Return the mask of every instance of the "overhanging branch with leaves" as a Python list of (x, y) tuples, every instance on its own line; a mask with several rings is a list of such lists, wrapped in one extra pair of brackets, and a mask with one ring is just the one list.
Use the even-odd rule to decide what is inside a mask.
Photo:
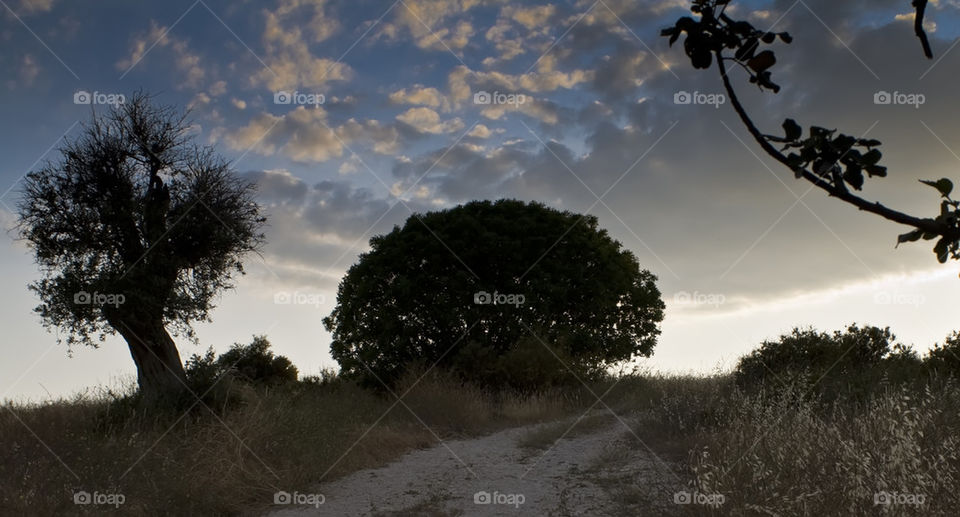
[[(934, 217), (917, 217), (888, 207), (876, 201), (871, 201), (852, 192), (862, 190), (866, 178), (881, 178), (887, 176), (887, 168), (880, 164), (882, 157), (879, 141), (851, 136), (832, 129), (811, 125), (805, 138), (803, 127), (790, 117), (783, 122), (783, 136), (766, 134), (759, 129), (741, 103), (728, 73), (728, 63), (741, 67), (749, 75), (749, 82), (761, 89), (778, 93), (781, 87), (773, 82), (771, 70), (776, 63), (775, 52), (765, 47), (780, 41), (788, 45), (794, 40), (787, 32), (760, 31), (748, 22), (733, 20), (724, 11), (730, 0), (695, 0), (690, 9), (700, 19), (684, 16), (673, 26), (663, 30), (660, 35), (670, 38), (671, 46), (683, 35), (684, 49), (695, 69), (710, 69), (715, 59), (725, 89), (735, 110), (743, 124), (764, 152), (791, 170), (798, 179), (804, 179), (828, 194), (863, 210), (914, 229), (898, 236), (897, 244), (921, 240), (937, 240), (933, 250), (941, 264), (949, 258), (960, 259), (960, 202), (951, 198), (953, 183), (947, 178), (919, 181), (936, 189), (941, 196), (939, 214)], [(916, 32), (921, 41), (925, 55), (931, 58), (932, 52), (922, 25), (926, 1), (914, 0), (912, 5), (916, 8)]]

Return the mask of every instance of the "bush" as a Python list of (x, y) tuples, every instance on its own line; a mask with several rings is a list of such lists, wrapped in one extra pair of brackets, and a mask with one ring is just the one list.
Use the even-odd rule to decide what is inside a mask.
[(931, 348), (924, 360), (924, 364), (927, 369), (938, 374), (951, 375), (956, 375), (960, 374), (960, 332), (955, 332), (947, 337), (944, 344), (938, 344)]
[(733, 375), (740, 387), (754, 388), (766, 385), (771, 388), (798, 383), (810, 389), (816, 387), (820, 393), (864, 393), (883, 383), (902, 383), (920, 377), (922, 363), (915, 352), (902, 344), (894, 344), (896, 337), (888, 328), (869, 326), (861, 328), (852, 323), (845, 331), (836, 331), (832, 334), (797, 328), (775, 341), (765, 341), (760, 348), (741, 358)]
[(203, 394), (219, 383), (218, 379), (227, 374), (233, 380), (251, 384), (274, 386), (298, 380), (298, 370), (287, 357), (277, 356), (269, 349), (271, 345), (265, 336), (254, 336), (253, 341), (248, 345), (235, 344), (227, 351), (216, 358), (212, 347), (202, 356), (194, 354), (186, 361), (186, 374), (192, 389), (199, 395)]

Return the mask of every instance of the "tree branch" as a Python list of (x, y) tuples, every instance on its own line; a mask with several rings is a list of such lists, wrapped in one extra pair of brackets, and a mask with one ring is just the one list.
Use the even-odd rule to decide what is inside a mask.
[(932, 50), (929, 43), (928, 38), (923, 26), (924, 15), (928, 0), (913, 0), (912, 4), (916, 9), (914, 24), (914, 29), (917, 36), (920, 40), (923, 48), (924, 53), (927, 58), (932, 59), (933, 55)]
[(860, 210), (872, 213), (892, 221), (919, 229), (925, 232), (955, 239), (960, 236), (956, 230), (929, 218), (918, 218), (889, 208), (878, 202), (872, 202), (855, 195), (841, 186), (836, 186), (804, 168), (792, 165), (786, 157), (770, 143), (764, 135), (756, 126), (740, 102), (730, 81), (721, 51), (715, 51), (720, 72), (723, 83), (732, 105), (744, 125), (760, 146), (767, 154), (793, 171), (799, 176), (833, 196), (855, 206)]

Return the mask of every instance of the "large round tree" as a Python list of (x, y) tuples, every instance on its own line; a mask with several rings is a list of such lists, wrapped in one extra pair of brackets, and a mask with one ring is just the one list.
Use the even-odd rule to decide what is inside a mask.
[(333, 336), (331, 351), (345, 375), (388, 384), (397, 379), (407, 365), (417, 362), (444, 367), (451, 366), (467, 347), (481, 347), (489, 361), (510, 353), (522, 342), (541, 341), (572, 367), (593, 370), (652, 353), (665, 308), (653, 274), (640, 268), (635, 256), (598, 226), (597, 217), (553, 210), (539, 203), (503, 200), (477, 201), (446, 210), (411, 216), (403, 226), (371, 239), (371, 247), (349, 271), (339, 286), (337, 308), (323, 321)]

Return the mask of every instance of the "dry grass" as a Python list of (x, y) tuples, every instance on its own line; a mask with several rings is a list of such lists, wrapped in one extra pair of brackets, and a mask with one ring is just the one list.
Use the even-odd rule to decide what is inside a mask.
[[(361, 469), (384, 465), (410, 450), (434, 445), (437, 438), (475, 436), (511, 426), (552, 420), (569, 414), (576, 404), (560, 393), (523, 396), (486, 393), (434, 374), (414, 385), (412, 377), (397, 389), (397, 396), (404, 394), (402, 405), (389, 393), (379, 394), (342, 381), (320, 386), (305, 385), (269, 391), (240, 387), (241, 405), (218, 416), (199, 405), (191, 413), (150, 416), (129, 413), (121, 396), (104, 393), (36, 405), (6, 403), (0, 411), (0, 506), (5, 514), (98, 514), (114, 512), (130, 515), (230, 515), (255, 512), (272, 505), (275, 491), (314, 493), (322, 483)], [(75, 505), (73, 497), (76, 491), (123, 494), (124, 502), (119, 508), (103, 505)]]
[[(727, 512), (763, 515), (954, 515), (960, 503), (960, 421), (960, 389), (953, 385), (919, 392), (904, 389), (881, 392), (860, 405), (836, 402), (824, 407), (813, 401), (798, 401), (787, 396), (772, 401), (742, 395), (731, 400), (729, 424), (695, 451), (691, 463), (699, 492), (725, 494)], [(884, 499), (895, 504), (876, 504)]]
[[(270, 507), (276, 491), (322, 492), (323, 483), (361, 469), (380, 466), (411, 450), (436, 444), (436, 440), (485, 434), (516, 425), (546, 423), (522, 439), (528, 447), (549, 447), (595, 400), (587, 390), (558, 390), (524, 396), (488, 392), (431, 374), (415, 385), (411, 376), (396, 389), (404, 402), (340, 381), (270, 390), (235, 388), (243, 403), (218, 415), (199, 406), (185, 416), (132, 414), (121, 396), (105, 393), (37, 405), (6, 403), (0, 411), (0, 508), (4, 514), (126, 514), (229, 515), (254, 513)], [(866, 397), (819, 400), (788, 386), (766, 393), (748, 393), (735, 388), (727, 375), (704, 377), (629, 376), (599, 382), (590, 387), (629, 424), (644, 445), (627, 432), (628, 454), (600, 450), (584, 475), (618, 471), (652, 448), (692, 494), (722, 494), (724, 503), (716, 508), (693, 504), (676, 505), (668, 489), (639, 486), (634, 475), (605, 475), (603, 483), (624, 514), (671, 513), (701, 515), (954, 515), (960, 504), (960, 388), (955, 382), (932, 382), (898, 388), (882, 385)], [(123, 506), (74, 505), (73, 494), (77, 491), (124, 494)], [(601, 405), (572, 429), (571, 434), (589, 433), (614, 422)], [(441, 512), (437, 499), (407, 513)], [(873, 503), (884, 494), (901, 503), (923, 501), (923, 505)]]
[[(634, 422), (641, 438), (667, 460), (679, 460), (678, 476), (687, 483), (686, 492), (724, 501), (717, 507), (693, 504), (675, 506), (681, 515), (955, 515), (960, 499), (960, 386), (950, 381), (897, 387), (879, 387), (867, 397), (822, 401), (794, 387), (781, 387), (772, 393), (746, 393), (734, 388), (726, 376), (702, 378), (661, 378), (650, 381), (660, 386), (658, 398)], [(624, 511), (640, 509), (624, 499)]]

